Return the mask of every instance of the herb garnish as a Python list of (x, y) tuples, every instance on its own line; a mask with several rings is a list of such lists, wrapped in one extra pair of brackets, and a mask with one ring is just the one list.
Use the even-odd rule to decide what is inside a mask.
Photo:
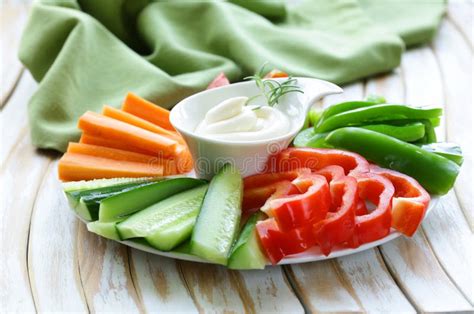
[[(264, 63), (256, 74), (252, 76), (245, 77), (244, 80), (254, 80), (257, 86), (260, 90), (261, 94), (249, 98), (246, 104), (247, 106), (252, 100), (265, 95), (268, 105), (272, 107), (276, 104), (278, 104), (279, 99), (284, 95), (293, 92), (304, 93), (296, 83), (298, 81), (290, 75), (285, 81), (280, 82), (276, 80), (264, 77), (265, 73), (265, 68), (268, 63)], [(260, 106), (253, 109), (254, 111), (261, 108)]]

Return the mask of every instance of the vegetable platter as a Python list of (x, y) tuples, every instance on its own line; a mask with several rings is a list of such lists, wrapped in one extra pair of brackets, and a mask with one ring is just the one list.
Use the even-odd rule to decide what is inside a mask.
[[(169, 112), (132, 93), (128, 94), (121, 109), (105, 106), (102, 113), (87, 112), (80, 118), (78, 126), (83, 132), (79, 143), (70, 143), (68, 150), (59, 162), (58, 171), (69, 204), (79, 218), (87, 223), (88, 231), (150, 253), (186, 260), (219, 264), (234, 269), (261, 269), (268, 265), (310, 262), (356, 253), (390, 241), (400, 236), (412, 237), (425, 217), (435, 206), (439, 196), (447, 193), (453, 186), (463, 161), (461, 149), (455, 144), (437, 142), (435, 130), (441, 118), (442, 110), (438, 108), (419, 108), (401, 104), (390, 104), (381, 96), (335, 104), (323, 109), (310, 105), (325, 95), (342, 92), (336, 85), (320, 80), (290, 77), (278, 69), (266, 73), (263, 68), (245, 83), (231, 84), (222, 72), (209, 86), (207, 90), (185, 99)], [(249, 151), (256, 153), (249, 161)]]

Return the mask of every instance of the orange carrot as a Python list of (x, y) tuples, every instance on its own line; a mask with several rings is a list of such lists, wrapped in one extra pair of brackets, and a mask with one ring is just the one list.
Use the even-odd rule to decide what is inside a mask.
[(162, 165), (150, 164), (128, 161), (122, 161), (98, 157), (73, 153), (65, 153), (59, 162), (58, 169), (59, 179), (63, 181), (89, 180), (93, 179), (102, 178), (129, 177), (163, 176), (163, 169)]
[(176, 171), (179, 173), (186, 173), (192, 170), (193, 166), (193, 162), (192, 157), (189, 150), (186, 146), (182, 145), (179, 145), (181, 146), (177, 149), (177, 153), (175, 158), (176, 164)]
[(165, 136), (181, 143), (184, 143), (184, 141), (180, 135), (175, 132), (168, 130), (139, 117), (119, 109), (106, 105), (104, 105), (103, 109), (102, 114), (108, 117), (133, 125), (152, 132)]
[(166, 137), (118, 120), (113, 119), (90, 111), (88, 111), (79, 118), (78, 127), (85, 132), (96, 136), (103, 137), (108, 139), (121, 141), (132, 147), (150, 151), (156, 155), (162, 157), (169, 157), (175, 155), (175, 151), (179, 144), (175, 141)]
[(68, 146), (67, 153), (74, 153), (88, 155), (110, 159), (128, 161), (146, 163), (152, 163), (159, 158), (149, 155), (118, 149), (88, 144), (80, 143), (76, 143), (70, 142)]
[(119, 140), (114, 140), (106, 139), (98, 136), (87, 134), (89, 133), (83, 133), (80, 139), (80, 143), (88, 144), (106, 147), (129, 151), (148, 155), (153, 157), (157, 156), (153, 152), (143, 149), (132, 147), (123, 142)]
[(124, 102), (122, 106), (122, 110), (129, 113), (146, 120), (163, 128), (174, 131), (174, 129), (169, 120), (169, 110), (165, 109), (150, 102), (130, 92), (129, 92), (126, 97)]
[(76, 143), (70, 142), (68, 146), (67, 153), (73, 153), (87, 155), (104, 158), (116, 160), (145, 163), (152, 166), (155, 165), (161, 165), (163, 168), (164, 175), (178, 174), (177, 169), (176, 162), (173, 160), (160, 158), (149, 155), (118, 149), (107, 147), (100, 146), (81, 143)]

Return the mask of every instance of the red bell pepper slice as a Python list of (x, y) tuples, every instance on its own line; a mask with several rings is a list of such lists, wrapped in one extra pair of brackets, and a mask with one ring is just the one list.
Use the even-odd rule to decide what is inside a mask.
[(370, 167), (371, 172), (381, 175), (390, 180), (394, 186), (395, 192), (392, 202), (392, 227), (407, 236), (412, 236), (416, 231), (422, 221), (430, 201), (430, 196), (426, 190), (414, 179), (406, 175), (392, 170), (384, 169), (374, 165)]
[(243, 219), (246, 217), (260, 209), (267, 201), (267, 200), (275, 198), (289, 195), (299, 193), (299, 191), (295, 185), (293, 185), (291, 181), (287, 180), (282, 181), (274, 182), (264, 186), (244, 189), (243, 202), (242, 201)]
[(297, 178), (298, 176), (311, 173), (311, 170), (307, 168), (302, 168), (298, 169), (293, 169), (289, 171), (277, 172), (271, 172), (258, 174), (249, 176), (244, 179), (244, 190), (251, 189), (257, 187), (261, 187), (269, 185), (277, 182), (286, 180), (291, 181)]
[(330, 165), (332, 166), (327, 166), (319, 170), (315, 171), (315, 173), (324, 176), (328, 182), (341, 180), (345, 175), (344, 169), (340, 166), (334, 165)]
[(391, 225), (391, 204), (395, 189), (392, 183), (386, 178), (380, 175), (373, 173), (357, 173), (350, 175), (357, 179), (357, 186), (359, 197), (363, 200), (368, 200), (377, 206), (373, 211), (368, 214), (360, 216), (356, 216), (356, 236), (354, 239), (354, 245), (359, 245), (377, 240), (382, 238), (389, 234)]
[(367, 160), (361, 156), (355, 153), (335, 149), (313, 148), (288, 148), (270, 157), (268, 161), (267, 170), (279, 172), (293, 170), (299, 168), (308, 168), (314, 171), (316, 171), (331, 165), (337, 165), (344, 168), (345, 174), (369, 171), (369, 164)]
[(311, 228), (299, 228), (290, 230), (285, 232), (281, 231), (275, 219), (270, 218), (256, 223), (256, 228), (260, 241), (262, 247), (266, 255), (272, 263), (274, 265), (286, 256), (303, 252), (316, 244), (312, 232)]
[(261, 210), (271, 217), (274, 217), (281, 229), (286, 231), (291, 229), (310, 225), (324, 219), (331, 205), (331, 198), (328, 183), (324, 177), (316, 174), (301, 175), (291, 182), (296, 186), (301, 194), (291, 195), (285, 197), (269, 199), (261, 209)]
[[(324, 176), (329, 184), (330, 184), (330, 189), (332, 189), (331, 186), (331, 182), (340, 180), (345, 177), (344, 170), (343, 168), (339, 166), (334, 165), (332, 166), (328, 166), (314, 172), (315, 173)], [(332, 203), (330, 209), (331, 212), (335, 212), (337, 210), (338, 206), (334, 205), (337, 203), (335, 202), (333, 192), (331, 190)]]
[(331, 181), (331, 192), (333, 203), (337, 208), (335, 213), (329, 213), (325, 219), (314, 225), (313, 229), (316, 240), (323, 254), (329, 255), (334, 245), (348, 242), (352, 243), (355, 230), (355, 208), (358, 200), (357, 185), (357, 179), (347, 176), (336, 180)]
[(288, 74), (278, 69), (273, 69), (273, 70), (267, 73), (264, 78), (284, 78), (289, 76)]
[(211, 89), (227, 85), (231, 84), (230, 83), (224, 72), (222, 72), (208, 85), (207, 90)]
[(355, 212), (356, 216), (360, 216), (368, 214), (369, 212), (366, 205), (365, 201), (361, 199), (358, 199), (357, 202)]

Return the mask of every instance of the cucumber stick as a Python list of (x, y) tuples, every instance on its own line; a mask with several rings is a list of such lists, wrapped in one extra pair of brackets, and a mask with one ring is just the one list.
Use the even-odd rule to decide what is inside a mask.
[(101, 201), (99, 211), (99, 221), (104, 222), (113, 222), (141, 210), (158, 202), (177, 193), (196, 187), (205, 183), (205, 181), (186, 177), (181, 177), (157, 182), (136, 188), (129, 191), (112, 196)]
[(230, 269), (263, 269), (267, 263), (267, 259), (262, 251), (256, 230), (256, 223), (260, 220), (265, 219), (266, 215), (261, 212), (257, 212), (249, 218), (243, 228), (237, 241), (232, 250), (232, 252), (227, 265)]
[(215, 263), (226, 265), (228, 257), (238, 231), (241, 214), (241, 206), (243, 185), (241, 176), (237, 169), (229, 164), (227, 164), (222, 167), (217, 175), (212, 179), (205, 197), (191, 237), (191, 254), (198, 256)]
[(98, 216), (100, 201), (111, 196), (131, 190), (135, 188), (153, 183), (153, 181), (134, 181), (130, 183), (123, 183), (111, 186), (105, 186), (97, 188), (65, 192), (70, 205), (78, 214), (81, 218), (87, 221), (93, 221), (98, 219)]
[(197, 187), (174, 195), (148, 207), (141, 211), (136, 213), (117, 225), (121, 239), (127, 239), (141, 237), (145, 238), (150, 245), (162, 251), (167, 251), (172, 249), (190, 237), (203, 200), (209, 185), (205, 184)]
[(103, 237), (110, 239), (119, 241), (121, 240), (118, 233), (116, 226), (117, 222), (108, 222), (104, 223), (99, 221), (95, 221), (87, 223), (87, 227), (88, 231), (95, 233)]

